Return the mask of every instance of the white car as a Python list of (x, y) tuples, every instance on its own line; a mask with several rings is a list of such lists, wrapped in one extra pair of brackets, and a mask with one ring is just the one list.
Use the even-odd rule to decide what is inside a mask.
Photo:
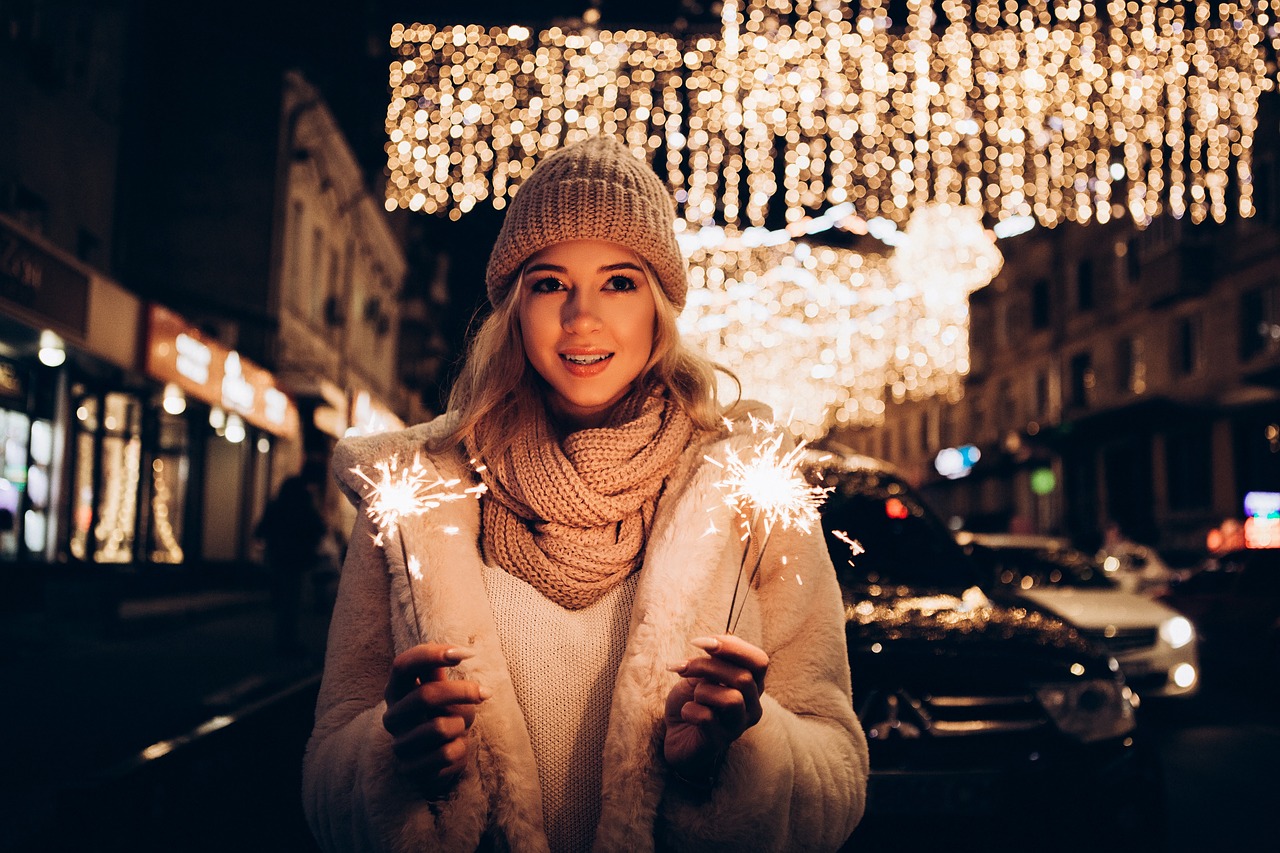
[(1061, 617), (1091, 641), (1110, 652), (1118, 662), (1128, 684), (1140, 697), (1150, 699), (1193, 696), (1199, 690), (1200, 668), (1196, 631), (1190, 621), (1172, 608), (1144, 596), (1122, 589), (1093, 558), (1072, 547), (1067, 540), (1048, 536), (1012, 534), (981, 534), (962, 532), (956, 536), (961, 545), (990, 571), (992, 593), (1009, 592)]

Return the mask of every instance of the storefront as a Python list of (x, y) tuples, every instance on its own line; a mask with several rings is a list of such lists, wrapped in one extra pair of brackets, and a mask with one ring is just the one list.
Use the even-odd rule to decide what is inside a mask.
[(184, 318), (158, 305), (147, 305), (117, 283), (0, 216), (0, 562), (32, 564), (137, 565), (241, 562), (253, 551), (252, 528), (271, 490), (273, 468), (293, 471), (301, 458), (297, 409), (269, 373), (193, 328)]
[(145, 529), (149, 537), (145, 548), (155, 562), (182, 562), (188, 551), (205, 564), (239, 561), (252, 551), (252, 530), (271, 492), (276, 465), (291, 474), (301, 459), (298, 409), (266, 370), (210, 339), (169, 309), (153, 304), (148, 307), (145, 373), (163, 385), (158, 406), (153, 407), (155, 443), (147, 463), (151, 511)]
[(112, 304), (111, 288), (94, 281), (93, 272), (12, 221), (0, 215), (0, 562), (47, 563), (59, 558), (63, 529), (60, 523), (65, 487), (65, 404), (67, 375), (95, 337), (90, 308), (96, 291), (102, 304)]

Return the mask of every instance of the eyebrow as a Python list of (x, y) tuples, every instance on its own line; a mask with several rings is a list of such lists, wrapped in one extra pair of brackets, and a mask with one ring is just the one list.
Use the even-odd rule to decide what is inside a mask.
[[(605, 265), (598, 268), (597, 273), (609, 272), (627, 270), (639, 272), (643, 272), (640, 266), (633, 262), (628, 261)], [(562, 266), (544, 262), (531, 265), (526, 270), (526, 272), (544, 271), (550, 271), (568, 274), (568, 269)]]

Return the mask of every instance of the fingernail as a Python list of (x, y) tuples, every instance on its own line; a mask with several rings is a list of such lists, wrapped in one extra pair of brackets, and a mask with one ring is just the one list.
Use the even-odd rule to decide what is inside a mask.
[(482, 685), (478, 687), (478, 694), (481, 701), (487, 700), (493, 696), (492, 690)]
[(443, 656), (446, 661), (455, 664), (471, 658), (475, 656), (475, 652), (471, 649), (460, 647), (451, 647), (444, 652)]
[(699, 637), (691, 640), (690, 643), (696, 647), (705, 651), (710, 652), (717, 651), (720, 647), (720, 641), (713, 637)]
[(671, 672), (676, 673), (683, 673), (687, 665), (688, 661), (681, 661), (666, 664), (666, 669)]

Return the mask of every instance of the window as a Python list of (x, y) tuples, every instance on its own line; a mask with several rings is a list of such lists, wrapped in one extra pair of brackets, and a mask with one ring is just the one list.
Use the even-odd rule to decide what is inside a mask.
[(1280, 349), (1280, 284), (1241, 293), (1240, 306), (1239, 353), (1241, 361), (1247, 361), (1262, 352)]
[(1037, 371), (1035, 379), (1034, 391), (1035, 395), (1035, 412), (1037, 418), (1046, 419), (1050, 413), (1049, 384), (1049, 376), (1047, 371)]
[(1042, 278), (1035, 281), (1032, 288), (1031, 325), (1036, 330), (1048, 328), (1050, 321), (1051, 308), (1050, 301), (1050, 283), (1048, 279)]
[(1207, 509), (1211, 506), (1212, 490), (1212, 479), (1209, 428), (1204, 425), (1193, 425), (1166, 435), (1166, 469), (1169, 491), (1169, 505), (1171, 510), (1182, 511)]
[(1126, 336), (1116, 342), (1115, 377), (1115, 390), (1124, 393), (1142, 393), (1145, 389), (1145, 366), (1142, 341), (1138, 337)]
[(1125, 256), (1127, 264), (1127, 278), (1130, 283), (1137, 283), (1140, 279), (1142, 270), (1141, 255), (1139, 249), (1139, 241), (1135, 238), (1130, 238), (1127, 242), (1127, 251)]
[(1008, 380), (1002, 380), (998, 387), (999, 427), (1002, 431), (1011, 428), (1015, 425), (1017, 414), (1017, 408), (1012, 383)]
[(323, 321), (323, 309), (325, 297), (325, 282), (328, 276), (325, 266), (328, 255), (324, 249), (324, 232), (318, 227), (313, 230), (309, 260), (309, 274), (304, 282), (308, 317), (311, 322), (318, 325)]
[(1195, 373), (1201, 365), (1202, 351), (1202, 321), (1200, 315), (1189, 315), (1175, 321), (1174, 333), (1172, 339), (1171, 366), (1175, 375), (1184, 376)]
[(1095, 377), (1091, 353), (1083, 352), (1072, 357), (1070, 361), (1070, 402), (1073, 407), (1088, 407), (1090, 398), (1090, 393), (1095, 383)]
[(1078, 311), (1083, 312), (1091, 311), (1094, 307), (1094, 265), (1092, 259), (1085, 259), (1079, 261), (1077, 266), (1076, 283), (1076, 307)]

